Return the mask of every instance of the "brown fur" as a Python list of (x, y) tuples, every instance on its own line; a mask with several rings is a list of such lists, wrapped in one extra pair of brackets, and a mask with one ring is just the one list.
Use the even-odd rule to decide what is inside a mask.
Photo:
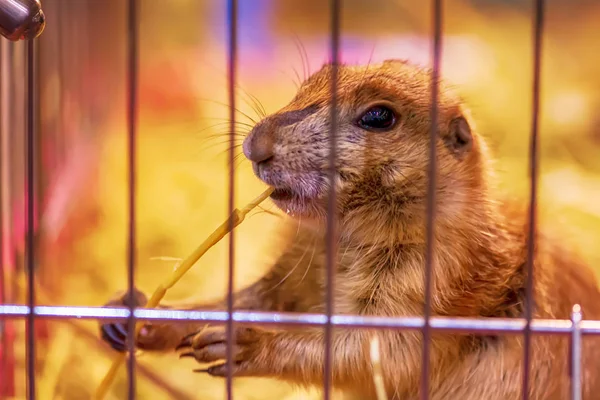
[[(366, 67), (343, 66), (339, 70), (338, 175), (336, 181), (339, 234), (335, 291), (335, 313), (383, 316), (422, 315), (424, 296), (425, 207), (430, 119), (430, 73), (400, 61), (392, 60)], [(437, 204), (432, 312), (440, 316), (522, 317), (526, 277), (526, 214), (503, 201), (494, 185), (494, 176), (487, 147), (460, 101), (445, 85), (440, 86)], [(289, 187), (306, 196), (310, 201), (275, 202), (297, 218), (290, 220), (287, 250), (264, 278), (236, 294), (236, 308), (270, 311), (323, 312), (325, 281), (325, 228), (329, 124), (330, 65), (308, 78), (290, 104), (257, 125), (244, 142), (246, 155), (268, 153), (273, 156), (263, 168), (254, 169), (267, 184)], [(431, 347), (430, 394), (432, 399), (519, 399), (521, 393), (523, 342), (521, 335), (476, 337), (468, 335), (434, 334)], [(321, 328), (279, 328), (236, 327), (234, 376), (275, 377), (303, 385), (321, 385), (324, 360), (324, 335)], [(538, 236), (534, 268), (535, 296), (535, 318), (568, 318), (573, 304), (580, 303), (588, 319), (600, 319), (600, 293), (589, 269), (560, 242), (547, 237), (541, 232)], [(388, 393), (394, 399), (418, 399), (421, 361), (421, 335), (417, 332), (379, 330), (384, 378)], [(374, 398), (369, 353), (370, 330), (335, 329), (333, 337), (333, 384), (363, 398)], [(530, 398), (542, 400), (567, 399), (569, 391), (568, 338), (535, 335), (532, 342)], [(183, 340), (184, 354), (204, 363), (224, 359), (224, 328), (215, 325)], [(363, 109), (376, 100), (392, 105), (400, 120), (391, 132), (367, 132), (353, 123)], [(139, 344), (146, 349), (171, 350), (186, 334), (196, 332), (198, 326), (152, 325)], [(599, 390), (600, 342), (588, 336), (584, 340), (584, 399), (592, 399)], [(473, 134), (471, 146), (463, 153), (455, 152), (450, 145), (456, 118), (465, 118)], [(226, 366), (219, 365), (207, 369), (214, 376), (225, 376)]]

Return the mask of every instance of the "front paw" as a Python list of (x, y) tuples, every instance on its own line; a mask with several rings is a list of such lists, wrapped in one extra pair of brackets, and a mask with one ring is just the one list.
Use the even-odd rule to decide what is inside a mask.
[[(139, 349), (148, 351), (151, 350), (160, 350), (168, 346), (167, 337), (160, 331), (164, 330), (162, 326), (149, 323), (145, 323), (142, 327), (136, 339), (135, 346)], [(109, 344), (113, 349), (119, 352), (123, 352), (127, 351), (127, 337), (129, 333), (126, 325), (119, 323), (113, 323), (111, 324), (104, 324), (100, 326), (102, 340)]]
[[(113, 349), (119, 352), (125, 352), (127, 349), (128, 326), (127, 322), (118, 322), (116, 323), (100, 323), (100, 331), (102, 340), (109, 344)], [(153, 348), (159, 340), (159, 336), (157, 327), (147, 322), (142, 328), (136, 340), (136, 347), (144, 350)], [(116, 295), (113, 299), (106, 303), (105, 306), (112, 307), (119, 307), (128, 306), (129, 295), (121, 293)], [(147, 298), (144, 293), (136, 289), (135, 291), (134, 302), (136, 307), (143, 307), (147, 302)]]
[[(219, 361), (226, 361), (204, 369), (196, 369), (195, 372), (205, 372), (213, 376), (224, 377), (228, 375), (227, 350), (227, 326), (208, 326), (201, 330), (185, 337), (177, 347), (180, 352), (180, 358), (187, 357), (193, 357), (197, 362), (210, 364)], [(273, 332), (259, 328), (234, 324), (232, 351), (232, 376), (261, 376), (265, 368), (266, 359), (264, 355), (265, 346), (269, 339), (273, 336)]]

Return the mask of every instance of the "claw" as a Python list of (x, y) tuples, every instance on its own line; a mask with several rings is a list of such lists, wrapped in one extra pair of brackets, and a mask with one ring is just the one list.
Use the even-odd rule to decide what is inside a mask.
[(202, 369), (194, 369), (193, 372), (196, 373), (207, 373), (214, 376), (218, 369), (221, 372), (216, 375), (220, 376), (225, 372), (224, 368), (228, 367), (226, 362), (224, 363), (218, 364)]
[(192, 357), (192, 358), (194, 357), (194, 353), (192, 352), (185, 352), (187, 353), (183, 353), (179, 355), (179, 357), (180, 359), (186, 357)]
[[(219, 377), (224, 377), (228, 375), (228, 366), (226, 362), (225, 363), (211, 366), (212, 367), (207, 368), (207, 373), (212, 376)], [(238, 366), (236, 362), (234, 368)]]
[(122, 335), (122, 330), (118, 328), (116, 324), (107, 324), (102, 326), (101, 331), (101, 335), (104, 340), (115, 350), (123, 353), (126, 349), (126, 336)]
[(199, 331), (195, 331), (195, 332), (190, 333), (186, 335), (182, 338), (182, 342), (191, 339), (199, 333)]
[(175, 350), (179, 350), (185, 347), (191, 347), (192, 343), (192, 339), (199, 333), (199, 331), (195, 331), (186, 335), (182, 338), (180, 343), (175, 347)]
[(118, 323), (120, 324), (114, 324), (112, 325), (122, 337), (125, 341), (129, 333), (127, 327), (126, 328), (125, 324), (122, 324)]
[(183, 341), (175, 347), (176, 352), (177, 351), (186, 347), (191, 347), (191, 341), (186, 341), (188, 340), (184, 341)]
[(194, 369), (193, 372), (196, 373), (207, 373), (209, 372), (209, 368), (204, 368), (206, 369)]

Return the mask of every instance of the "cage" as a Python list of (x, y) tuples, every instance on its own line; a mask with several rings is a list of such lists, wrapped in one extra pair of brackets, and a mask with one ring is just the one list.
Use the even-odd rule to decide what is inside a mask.
[[(259, 117), (255, 97), (269, 113), (278, 110), (296, 94), (297, 84), (329, 60), (362, 64), (400, 57), (428, 66), (461, 89), (477, 120), (478, 128), (490, 140), (499, 159), (502, 189), (530, 203), (535, 226), (561, 224), (561, 232), (593, 267), (600, 261), (595, 245), (600, 237), (598, 135), (593, 111), (599, 100), (595, 28), (600, 8), (594, 1), (457, 0), (453, 2), (277, 0), (42, 0), (48, 26), (37, 40), (12, 42), (1, 38), (0, 116), (1, 235), (0, 304), (0, 398), (84, 398), (92, 396), (117, 355), (99, 338), (97, 319), (175, 320), (232, 321), (218, 313), (170, 313), (159, 310), (114, 310), (99, 308), (117, 291), (134, 285), (148, 293), (236, 207), (249, 201), (264, 187), (252, 174), (250, 164), (229, 149), (229, 131), (253, 125)], [(582, 335), (600, 334), (600, 321), (580, 320), (582, 312), (574, 312), (571, 320), (502, 319), (491, 321), (431, 316), (431, 304), (426, 301), (424, 314), (409, 318), (371, 318), (360, 316), (336, 316), (332, 305), (325, 314), (235, 313), (236, 322), (314, 324), (329, 332), (342, 327), (421, 330), (427, 339), (437, 330), (505, 334), (556, 334), (571, 338), (571, 399), (582, 399), (580, 359)], [(194, 365), (171, 354), (155, 355), (141, 353), (119, 372), (107, 398), (306, 399), (323, 398), (321, 391), (301, 391), (275, 380), (213, 378), (191, 373)], [(168, 300), (208, 302), (263, 275), (280, 250), (271, 242), (283, 216), (271, 205), (264, 205), (229, 236), (212, 249), (168, 294)], [(526, 339), (523, 360), (527, 365), (530, 349)], [(324, 390), (326, 398), (348, 395)], [(426, 377), (431, 365), (423, 361), (422, 372)], [(328, 244), (335, 244), (334, 231), (329, 231)], [(428, 233), (435, 227), (435, 218), (431, 215)], [(524, 385), (533, 378), (525, 373)]]

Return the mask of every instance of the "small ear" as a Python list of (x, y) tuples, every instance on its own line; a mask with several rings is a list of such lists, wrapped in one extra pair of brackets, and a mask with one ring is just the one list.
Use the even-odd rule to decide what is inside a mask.
[(471, 129), (468, 123), (464, 117), (459, 117), (451, 120), (449, 127), (449, 132), (445, 140), (446, 145), (454, 154), (461, 155), (467, 152), (472, 148), (473, 138)]

